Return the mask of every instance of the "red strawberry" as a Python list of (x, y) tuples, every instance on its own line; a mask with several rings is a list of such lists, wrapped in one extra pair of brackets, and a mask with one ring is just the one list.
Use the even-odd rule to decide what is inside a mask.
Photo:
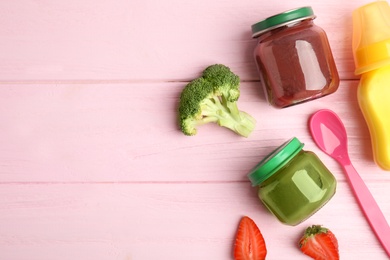
[(244, 216), (241, 220), (238, 228), (234, 248), (234, 260), (262, 260), (266, 258), (267, 251), (264, 239), (259, 229), (253, 220), (246, 216)]
[(334, 260), (339, 259), (338, 244), (337, 240), (334, 234), (330, 230), (319, 225), (314, 225), (307, 228), (304, 235), (299, 242), (299, 246), (302, 252), (307, 255), (317, 260)]

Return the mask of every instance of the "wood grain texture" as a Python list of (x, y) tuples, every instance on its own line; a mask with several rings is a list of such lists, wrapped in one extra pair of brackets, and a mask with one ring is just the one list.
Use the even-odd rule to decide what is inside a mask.
[[(248, 215), (259, 225), (267, 242), (268, 259), (308, 259), (297, 249), (297, 242), (305, 227), (312, 224), (323, 224), (332, 229), (339, 238), (341, 259), (388, 259), (361, 213), (340, 166), (316, 147), (309, 134), (307, 123), (311, 114), (319, 109), (329, 108), (338, 113), (347, 128), (351, 159), (388, 219), (390, 214), (390, 173), (380, 170), (373, 162), (369, 133), (356, 101), (358, 79), (355, 75), (351, 47), (351, 11), (369, 1), (362, 0), (341, 2), (334, 0), (310, 2), (317, 16), (315, 22), (327, 32), (342, 81), (337, 92), (321, 99), (281, 110), (268, 106), (261, 90), (252, 55), (256, 40), (251, 39), (250, 26), (261, 19), (286, 10), (309, 4), (302, 0), (283, 2), (217, 0), (213, 1), (89, 0), (81, 1), (4, 0), (0, 4), (0, 260), (91, 259), (95, 260), (194, 259), (231, 260), (235, 232), (241, 216)], [(276, 147), (294, 135), (306, 144), (304, 149), (314, 151), (335, 176), (338, 182), (337, 194), (329, 203), (312, 217), (295, 228), (281, 224), (260, 203), (246, 176), (250, 169)], [(257, 121), (256, 129), (249, 138), (242, 138), (228, 130), (214, 125), (203, 125), (195, 137), (184, 136), (178, 128), (176, 112), (179, 94), (188, 81), (198, 76), (205, 67), (214, 63), (224, 63), (242, 78), (239, 108), (251, 114)]]
[[(243, 138), (228, 130), (214, 124), (201, 126), (197, 135), (190, 137), (184, 135), (180, 132), (176, 118), (178, 97), (185, 83), (116, 84), (30, 85), (11, 85), (0, 87), (0, 122), (0, 130), (3, 134), (0, 138), (0, 171), (3, 182), (65, 182), (160, 181), (164, 182), (185, 181), (239, 181), (246, 180), (245, 174), (267, 154), (292, 136), (296, 136), (307, 145), (304, 149), (313, 150), (322, 155), (311, 139), (307, 122), (313, 112), (330, 104), (337, 104), (334, 109), (346, 123), (352, 160), (361, 163), (357, 165), (363, 177), (376, 180), (390, 180), (390, 175), (381, 170), (373, 163), (368, 132), (356, 101), (356, 89), (357, 81), (343, 81), (338, 91), (334, 94), (315, 101), (282, 110), (274, 109), (265, 102), (258, 82), (242, 83), (241, 90), (242, 94), (238, 103), (241, 109), (253, 115), (257, 122), (257, 127), (249, 138)], [(332, 159), (324, 155), (323, 159), (325, 163), (333, 163)]]
[[(189, 1), (171, 0), (158, 2), (150, 0), (117, 0), (114, 5), (110, 0), (60, 1), (5, 0), (0, 2), (0, 34), (3, 38), (0, 42), (0, 81), (6, 81), (68, 80), (190, 80), (205, 66), (217, 62), (229, 65), (238, 72), (247, 80), (259, 79), (253, 63), (252, 53), (257, 41), (251, 38), (251, 25), (271, 15), (290, 9), (308, 5), (307, 1), (299, 0), (284, 2), (247, 0), (243, 2), (223, 0), (209, 1)], [(367, 1), (363, 0), (349, 1), (343, 4), (333, 1), (315, 1), (310, 3), (317, 14), (316, 23), (327, 31), (339, 71), (342, 78), (354, 78), (351, 46), (351, 14), (353, 9)]]
[[(87, 259), (231, 259), (236, 227), (241, 216), (249, 215), (257, 222), (267, 242), (268, 258), (284, 260), (288, 256), (292, 259), (308, 259), (297, 249), (297, 241), (308, 224), (327, 224), (339, 238), (341, 259), (352, 259), (357, 256), (361, 259), (387, 259), (365, 221), (346, 184), (341, 182), (338, 187), (340, 191), (328, 204), (305, 223), (292, 227), (276, 222), (275, 218), (259, 203), (255, 191), (249, 187), (249, 183), (214, 183), (165, 185), (165, 184), (80, 184), (20, 185), (2, 185), (0, 191), (0, 213), (2, 221), (0, 223), (0, 259)], [(378, 201), (386, 216), (390, 214), (390, 202), (382, 196)], [(380, 194), (388, 191), (379, 182), (370, 186)], [(352, 229), (356, 235), (351, 235)], [(358, 248), (359, 253), (353, 253)]]

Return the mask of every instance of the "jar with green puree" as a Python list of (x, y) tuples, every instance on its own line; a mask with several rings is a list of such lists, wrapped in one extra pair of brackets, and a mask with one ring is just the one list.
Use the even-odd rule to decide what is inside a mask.
[(283, 223), (294, 226), (307, 219), (328, 202), (334, 196), (336, 189), (336, 180), (332, 174), (321, 161), (314, 152), (302, 150), (304, 144), (294, 137), (279, 147), (263, 159), (248, 175), (253, 187), (258, 185), (258, 194), (260, 199), (269, 210)]

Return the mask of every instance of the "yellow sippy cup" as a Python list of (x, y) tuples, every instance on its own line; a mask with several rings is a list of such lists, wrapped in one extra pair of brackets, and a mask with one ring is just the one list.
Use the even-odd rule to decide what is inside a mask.
[(376, 1), (363, 6), (357, 9), (353, 13), (353, 40), (352, 44), (355, 64), (356, 67), (355, 74), (362, 76), (358, 87), (358, 99), (359, 105), (368, 126), (370, 133), (375, 163), (385, 170), (390, 170), (390, 7), (387, 1)]

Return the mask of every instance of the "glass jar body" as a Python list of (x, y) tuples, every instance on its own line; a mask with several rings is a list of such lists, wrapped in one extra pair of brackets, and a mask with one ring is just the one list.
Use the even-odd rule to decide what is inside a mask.
[(300, 223), (309, 217), (317, 211), (331, 199), (335, 193), (336, 189), (336, 181), (333, 175), (313, 152), (302, 150), (297, 154), (286, 164), (270, 177), (259, 185), (258, 193), (259, 197), (266, 207), (283, 223), (294, 226)]
[(259, 35), (258, 42), (254, 52), (254, 56), (260, 77), (261, 82), (267, 99), (270, 104), (278, 108), (283, 108), (318, 98), (332, 93), (337, 90), (339, 83), (339, 78), (337, 70), (326, 34), (324, 30), (314, 24), (312, 19), (305, 20), (275, 28)]

